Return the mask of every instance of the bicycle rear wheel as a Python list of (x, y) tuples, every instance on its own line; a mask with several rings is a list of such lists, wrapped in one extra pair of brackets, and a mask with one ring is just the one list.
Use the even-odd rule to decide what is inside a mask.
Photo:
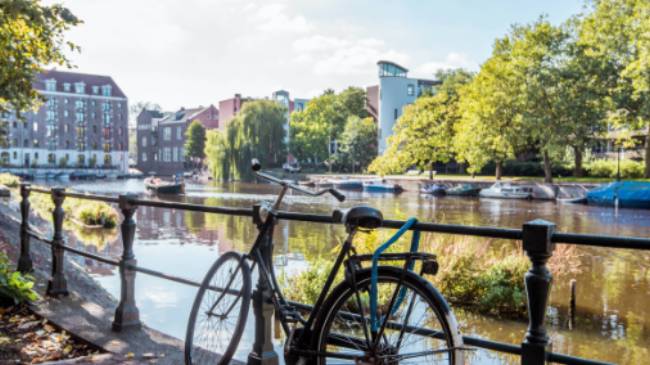
[(315, 363), (320, 365), (329, 364), (448, 364), (459, 365), (464, 363), (462, 351), (462, 340), (454, 316), (443, 297), (426, 280), (412, 272), (403, 272), (401, 268), (389, 267), (380, 267), (378, 271), (378, 294), (376, 316), (384, 328), (374, 329), (370, 322), (370, 270), (363, 270), (356, 273), (356, 286), (347, 280), (338, 285), (327, 299), (315, 324), (316, 340), (312, 347), (317, 354)]
[(244, 258), (236, 252), (227, 252), (219, 257), (207, 273), (197, 294), (189, 318), (185, 343), (185, 365), (228, 364), (234, 355), (245, 326), (251, 298), (251, 284), (250, 269)]

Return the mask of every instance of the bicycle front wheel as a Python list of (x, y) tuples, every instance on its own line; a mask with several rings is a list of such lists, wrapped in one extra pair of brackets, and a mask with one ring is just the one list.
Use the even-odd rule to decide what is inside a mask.
[(462, 341), (454, 316), (445, 300), (429, 282), (412, 272), (403, 272), (400, 268), (390, 267), (380, 267), (378, 273), (376, 317), (379, 327), (371, 325), (370, 304), (370, 270), (363, 270), (356, 273), (356, 286), (346, 280), (335, 288), (326, 301), (314, 327), (317, 335), (314, 347), (318, 364), (449, 364), (458, 365), (463, 364)]
[(251, 284), (250, 269), (244, 258), (236, 252), (226, 252), (216, 261), (206, 275), (195, 299), (189, 318), (185, 343), (185, 365), (228, 364), (234, 355), (245, 326), (251, 298)]

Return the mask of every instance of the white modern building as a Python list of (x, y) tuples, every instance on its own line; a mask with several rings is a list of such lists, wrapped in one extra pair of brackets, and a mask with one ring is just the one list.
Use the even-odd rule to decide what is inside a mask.
[[(380, 155), (386, 150), (388, 138), (392, 135), (394, 126), (398, 118), (402, 115), (404, 106), (413, 103), (420, 95), (426, 91), (435, 92), (435, 87), (441, 83), (435, 80), (407, 78), (408, 70), (405, 68), (393, 62), (381, 60), (377, 63), (379, 72), (379, 92), (371, 92), (375, 87), (368, 88), (368, 94), (369, 98), (368, 102), (370, 106), (375, 105), (378, 110), (378, 151)], [(371, 100), (374, 95), (378, 100)]]

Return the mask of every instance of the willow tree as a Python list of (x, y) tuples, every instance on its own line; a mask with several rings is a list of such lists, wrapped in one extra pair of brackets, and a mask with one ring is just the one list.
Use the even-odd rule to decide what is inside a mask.
[(416, 166), (422, 170), (427, 169), (433, 170), (433, 165), (438, 162), (446, 163), (454, 159), (453, 142), (456, 125), (460, 119), (460, 110), (458, 106), (460, 98), (460, 89), (470, 81), (473, 75), (461, 69), (437, 75), (443, 81), (435, 95), (419, 97), (414, 103), (405, 107), (403, 115), (398, 119), (393, 131), (393, 135), (389, 138), (387, 150), (372, 163), (369, 170), (383, 174), (401, 172), (412, 166)]
[(224, 132), (209, 131), (206, 146), (206, 155), (209, 167), (216, 179), (227, 181), (238, 180), (252, 180), (253, 176), (250, 166), (251, 158), (258, 158), (265, 168), (276, 166), (284, 160), (286, 152), (285, 135), (286, 109), (277, 102), (268, 100), (248, 101), (235, 118), (231, 120)]
[(496, 40), (493, 50), (493, 54), (481, 67), (479, 72), (469, 84), (463, 90), (459, 107), (462, 114), (459, 121), (455, 126), (455, 134), (453, 142), (457, 160), (468, 163), (468, 171), (473, 174), (478, 173), (489, 161), (494, 161), (496, 165), (496, 178), (501, 179), (503, 163), (508, 159), (514, 157), (515, 150), (523, 138), (521, 116), (519, 112), (519, 90), (521, 86), (512, 65), (511, 56), (512, 40), (506, 37)]

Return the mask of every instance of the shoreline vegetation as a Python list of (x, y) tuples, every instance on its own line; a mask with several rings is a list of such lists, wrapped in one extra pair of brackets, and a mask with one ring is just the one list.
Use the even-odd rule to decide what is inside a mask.
[[(116, 227), (118, 222), (119, 216), (118, 212), (110, 205), (104, 202), (99, 202), (69, 197), (65, 198), (63, 205), (66, 220), (83, 229), (111, 229)], [(50, 196), (46, 194), (36, 193), (32, 193), (30, 196), (31, 209), (35, 212), (42, 218), (48, 220), (52, 220), (52, 212), (54, 205)], [(12, 194), (16, 199), (20, 199), (18, 190), (21, 180), (17, 176), (3, 172), (0, 176), (0, 185), (4, 185), (12, 190)]]
[[(505, 319), (522, 320), (527, 318), (527, 312), (524, 276), (531, 266), (530, 259), (522, 252), (520, 242), (514, 245), (487, 244), (481, 243), (474, 237), (468, 237), (460, 240), (448, 235), (424, 235), (420, 251), (434, 253), (438, 256), (439, 269), (436, 275), (425, 276), (452, 305), (460, 307), (468, 311)], [(301, 290), (285, 290), (288, 299), (304, 303), (314, 303), (320, 292), (332, 267), (332, 262), (321, 258), (310, 259), (308, 268), (292, 277), (280, 276), (281, 285), (286, 288), (301, 288)], [(572, 247), (558, 247), (559, 252), (549, 261), (549, 267), (554, 276), (579, 271), (579, 256)], [(372, 253), (388, 236), (392, 232), (372, 232), (359, 238), (355, 245), (359, 254)], [(403, 238), (390, 249), (391, 252), (406, 252), (409, 240)], [(343, 276), (340, 272), (335, 281), (336, 284), (343, 280)], [(338, 246), (332, 250), (332, 255), (338, 254)], [(403, 262), (387, 263), (397, 266), (402, 266)], [(417, 264), (415, 271), (420, 270)]]

